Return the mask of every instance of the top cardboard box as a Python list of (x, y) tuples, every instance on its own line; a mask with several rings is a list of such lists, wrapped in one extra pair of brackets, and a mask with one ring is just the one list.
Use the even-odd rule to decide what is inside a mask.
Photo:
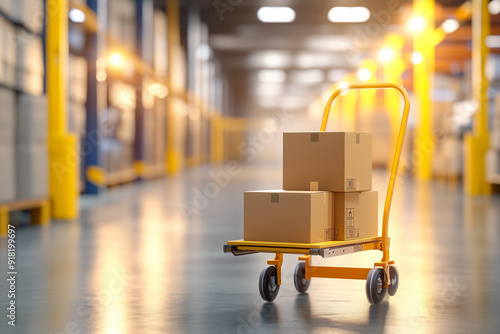
[(290, 190), (348, 192), (368, 191), (372, 190), (372, 143), (371, 134), (355, 132), (294, 132), (292, 133), (284, 133), (283, 142), (283, 190)]

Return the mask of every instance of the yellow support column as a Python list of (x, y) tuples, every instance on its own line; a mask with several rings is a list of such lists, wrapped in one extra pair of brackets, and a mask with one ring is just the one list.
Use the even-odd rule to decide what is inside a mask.
[(49, 157), (49, 187), (52, 216), (57, 219), (75, 219), (78, 215), (78, 202), (77, 173), (79, 169), (79, 159), (76, 147), (76, 135), (67, 133), (66, 124), (66, 102), (67, 98), (66, 89), (66, 74), (68, 63), (68, 0), (50, 0), (48, 4), (51, 10), (47, 11), (46, 60), (47, 93), (48, 103), (48, 135)]
[[(361, 90), (358, 92), (360, 97), (359, 100), (359, 109), (360, 115), (373, 113), (375, 111), (376, 101), (376, 90), (370, 90)], [(360, 65), (360, 69), (367, 69), (370, 73), (370, 77), (362, 82), (369, 83), (376, 83), (376, 75), (377, 67), (375, 61), (368, 59), (364, 59)], [(358, 76), (358, 79), (363, 79)]]
[(166, 0), (167, 16), (168, 61), (168, 82), (171, 93), (167, 98), (167, 160), (166, 162), (168, 174), (174, 174), (178, 172), (181, 167), (182, 155), (179, 143), (179, 109), (183, 107), (180, 94), (184, 93), (182, 85), (182, 67), (180, 59), (181, 55), (180, 48), (180, 33), (179, 10), (179, 0)]
[(414, 50), (422, 55), (423, 58), (421, 63), (414, 65), (414, 90), (418, 108), (416, 112), (418, 116), (418, 123), (416, 128), (415, 141), (413, 147), (413, 163), (416, 177), (422, 180), (427, 180), (431, 178), (432, 174), (432, 154), (434, 149), (433, 126), (433, 115), (432, 104), (430, 98), (432, 87), (432, 79), (434, 72), (434, 59), (435, 53), (433, 41), (434, 31), (434, 0), (415, 0), (413, 10), (415, 17), (422, 18), (425, 24), (421, 30), (415, 32), (414, 41)]
[[(389, 48), (393, 53), (392, 59), (384, 63), (383, 70), (383, 81), (393, 83), (402, 84), (401, 76), (405, 68), (403, 58), (403, 49), (404, 43), (403, 39), (400, 35), (393, 33), (388, 33), (384, 39), (384, 43), (385, 47)], [(384, 97), (384, 109), (388, 114), (390, 122), (390, 141), (392, 144), (390, 152), (394, 152), (400, 128), (402, 103), (401, 94), (397, 91), (388, 89), (383, 91)], [(389, 154), (387, 164), (387, 169), (390, 170), (392, 163), (393, 154)]]
[(485, 61), (488, 54), (488, 49), (485, 45), (485, 39), (488, 35), (490, 30), (490, 18), (487, 6), (489, 1), (483, 0), (473, 0), (472, 7), (472, 86), (474, 99), (477, 103), (478, 109), (473, 118), (473, 133), (467, 133), (464, 138), (464, 187), (465, 193), (470, 195), (491, 194), (491, 185), (486, 182), (485, 177), (485, 154), (489, 147), (488, 114), (488, 82), (484, 75)]
[[(341, 96), (336, 104), (338, 105), (337, 109), (339, 113), (340, 126), (341, 130), (339, 131), (356, 131), (356, 111), (357, 103), (359, 99), (359, 92), (354, 91), (348, 93)], [(342, 81), (342, 84), (349, 84), (356, 83), (358, 79), (355, 74), (351, 73), (345, 75)]]

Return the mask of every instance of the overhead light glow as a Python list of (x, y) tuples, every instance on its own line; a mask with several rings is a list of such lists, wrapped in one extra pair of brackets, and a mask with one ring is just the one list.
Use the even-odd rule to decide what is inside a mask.
[(287, 23), (295, 21), (296, 13), (292, 8), (288, 7), (270, 7), (266, 6), (260, 8), (257, 12), (257, 17), (261, 22), (268, 23)]
[(488, 10), (491, 15), (496, 15), (500, 13), (500, 0), (492, 0), (488, 5)]
[(112, 53), (109, 57), (109, 63), (114, 67), (120, 67), (123, 63), (123, 57), (120, 53), (114, 52), (116, 53)]
[(79, 23), (84, 22), (85, 20), (85, 16), (84, 12), (78, 9), (74, 8), (72, 8), (69, 12), (69, 19), (74, 22)]
[(421, 31), (425, 26), (425, 20), (421, 17), (414, 17), (410, 19), (408, 23), (408, 27), (411, 28), (409, 29), (415, 32)]
[(485, 38), (485, 45), (489, 48), (500, 48), (500, 36), (498, 35), (490, 35)]
[(458, 20), (454, 19), (455, 18), (451, 18), (444, 21), (441, 26), (444, 32), (448, 33), (452, 33), (454, 31), (459, 28), (459, 24)]
[(259, 70), (257, 76), (259, 81), (262, 82), (276, 83), (283, 82), (286, 80), (286, 72), (282, 70), (278, 69), (262, 69), (264, 70)]
[(336, 23), (343, 23), (366, 22), (370, 17), (370, 11), (365, 7), (332, 7), (328, 13), (328, 17), (329, 21)]
[(207, 44), (202, 44), (198, 46), (197, 51), (197, 57), (201, 60), (207, 60), (211, 59), (213, 55), (213, 51), (211, 47)]
[(98, 82), (102, 82), (106, 81), (107, 77), (106, 71), (102, 70), (98, 70), (100, 71), (97, 71), (96, 75), (96, 79)]
[(338, 83), (338, 88), (341, 89), (345, 90), (346, 89), (349, 87), (349, 83), (345, 81), (342, 81)]
[(159, 98), (165, 98), (168, 94), (168, 90), (166, 86), (160, 83), (152, 83), (148, 88), (148, 92), (153, 95), (157, 96)]
[(276, 51), (270, 50), (268, 51), (263, 51), (257, 52), (251, 55), (249, 59), (249, 63), (252, 67), (261, 68), (281, 68), (288, 67), (292, 65), (292, 57), (290, 53), (281, 51)]
[(392, 49), (385, 47), (381, 49), (378, 54), (378, 58), (383, 62), (387, 62), (391, 61), (394, 56), (394, 53)]
[(360, 81), (365, 82), (371, 79), (372, 75), (371, 71), (367, 68), (360, 68), (357, 72), (357, 77)]
[(416, 65), (420, 64), (423, 60), (423, 57), (421, 53), (417, 51), (413, 51), (411, 55), (411, 60), (412, 64)]

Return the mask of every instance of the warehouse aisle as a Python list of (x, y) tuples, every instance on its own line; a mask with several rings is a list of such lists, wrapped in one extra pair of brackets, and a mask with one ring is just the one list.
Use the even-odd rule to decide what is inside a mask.
[[(281, 165), (261, 164), (195, 168), (174, 179), (150, 181), (116, 188), (96, 198), (83, 200), (81, 220), (73, 223), (55, 222), (46, 228), (30, 227), (17, 228), (18, 266), (17, 333), (325, 333), (329, 332), (416, 333), (432, 332), (455, 333), (496, 333), (500, 325), (500, 197), (463, 199), (456, 187), (436, 183), (422, 184), (401, 178), (397, 186), (392, 212), (390, 229), (392, 256), (399, 268), (401, 279), (398, 294), (377, 306), (369, 306), (365, 296), (365, 282), (314, 279), (307, 294), (298, 296), (293, 285), (293, 269), (297, 262), (295, 256), (285, 256), (282, 290), (274, 303), (264, 303), (259, 296), (257, 279), (268, 255), (254, 255), (238, 257), (221, 252), (225, 241), (242, 237), (243, 190), (281, 188)], [(381, 256), (381, 252), (366, 252), (327, 260), (314, 258), (314, 264), (333, 262), (341, 265), (368, 266)], [(381, 210), (387, 182), (385, 173), (379, 172), (374, 175), (374, 189), (380, 190), (379, 205)], [(1, 253), (0, 271), (5, 272), (5, 239), (0, 241)], [(9, 333), (6, 322), (1, 321), (0, 333)], [(1, 279), (0, 291), (6, 291), (6, 279)], [(0, 295), (0, 305), (6, 305), (6, 295)]]

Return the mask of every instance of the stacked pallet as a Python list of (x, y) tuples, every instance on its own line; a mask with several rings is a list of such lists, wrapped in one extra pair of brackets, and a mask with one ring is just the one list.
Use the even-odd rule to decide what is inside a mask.
[(283, 190), (244, 192), (244, 240), (305, 243), (314, 243), (335, 240), (349, 240), (376, 236), (378, 229), (378, 192), (372, 190), (372, 156), (371, 135), (366, 133), (352, 132), (301, 132), (297, 133), (284, 133), (283, 142)]

